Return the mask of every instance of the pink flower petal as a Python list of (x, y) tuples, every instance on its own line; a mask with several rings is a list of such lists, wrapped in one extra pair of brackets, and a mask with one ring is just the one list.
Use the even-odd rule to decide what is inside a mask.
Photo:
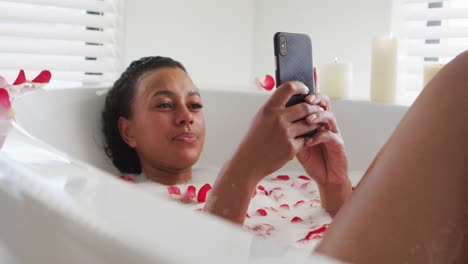
[(306, 189), (308, 187), (309, 183), (310, 182), (306, 182), (300, 185), (300, 189)]
[(128, 182), (134, 182), (136, 181), (132, 178), (127, 176), (120, 176), (120, 180), (121, 179)]
[(0, 105), (6, 108), (6, 109), (10, 109), (11, 107), (11, 105), (8, 91), (6, 89), (2, 88), (0, 88)]
[(267, 216), (267, 211), (263, 209), (259, 209), (255, 212), (261, 216)]
[(203, 185), (200, 189), (198, 193), (197, 199), (198, 203), (202, 203), (206, 201), (207, 195), (208, 193), (211, 189), (211, 185), (207, 183), (208, 184)]
[(174, 194), (179, 195), (181, 195), (181, 193), (180, 189), (176, 186), (169, 186), (168, 185), (167, 190), (170, 195)]
[(300, 200), (298, 201), (294, 204), (294, 208), (295, 207), (301, 206), (300, 205), (305, 203), (305, 201), (304, 200)]
[(313, 230), (309, 232), (308, 233), (303, 239), (297, 241), (298, 243), (301, 242), (306, 242), (310, 240), (311, 239), (315, 238), (319, 238), (322, 236), (318, 237), (318, 236), (326, 231), (329, 225), (327, 224), (326, 224), (321, 227), (317, 229)]
[(264, 186), (260, 185), (258, 185), (257, 188), (259, 190), (263, 193), (268, 196), (268, 193)]
[(272, 207), (268, 208), (274, 212), (279, 212), (276, 208)]
[(278, 194), (280, 195), (273, 195), (273, 199), (277, 202), (278, 202), (283, 198), (285, 197), (285, 194), (283, 193)]
[(282, 188), (280, 187), (276, 187), (272, 189), (271, 189), (268, 194), (269, 195), (271, 195), (273, 192), (282, 190)]
[(278, 180), (287, 181), (291, 178), (287, 175), (279, 175), (273, 180)]
[(302, 175), (298, 176), (299, 179), (308, 180), (308, 181), (312, 180), (308, 177), (304, 175)]
[(12, 85), (20, 85), (26, 82), (26, 78), (24, 70), (21, 69), (16, 79)]
[(51, 78), (51, 72), (47, 70), (43, 70), (40, 74), (31, 81), (33, 83), (42, 84), (49, 83), (49, 82)]
[(273, 77), (271, 75), (267, 74), (266, 76), (265, 74), (265, 78), (263, 82), (262, 84), (261, 82), (261, 86), (265, 89), (269, 91), (273, 89), (275, 85), (275, 81)]
[(294, 223), (303, 222), (303, 221), (300, 217), (296, 216), (290, 220), (292, 221), (290, 222)]
[(288, 210), (290, 210), (290, 208), (288, 204), (282, 204), (281, 203), (280, 208)]

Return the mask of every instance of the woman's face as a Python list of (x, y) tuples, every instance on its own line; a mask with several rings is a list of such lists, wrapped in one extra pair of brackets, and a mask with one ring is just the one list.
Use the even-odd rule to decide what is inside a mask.
[(131, 105), (132, 114), (130, 119), (120, 118), (119, 127), (125, 141), (137, 151), (143, 169), (147, 166), (168, 171), (176, 171), (190, 168), (198, 159), (203, 148), (205, 136), (205, 123), (200, 94), (187, 73), (180, 69), (166, 67), (147, 72), (142, 75), (137, 83), (134, 98)]

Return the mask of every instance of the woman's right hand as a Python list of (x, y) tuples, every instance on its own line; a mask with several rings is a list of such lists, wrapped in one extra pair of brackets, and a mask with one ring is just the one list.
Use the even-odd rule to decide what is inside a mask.
[(255, 173), (257, 182), (280, 168), (295, 157), (299, 150), (304, 147), (304, 138), (297, 137), (318, 128), (318, 124), (312, 126), (301, 120), (310, 114), (324, 110), (318, 105), (313, 105), (305, 102), (288, 107), (285, 106), (287, 102), (293, 95), (300, 94), (308, 94), (308, 89), (302, 82), (289, 82), (280, 86), (260, 109), (255, 116), (249, 130), (240, 145), (236, 153), (246, 165), (250, 167)]

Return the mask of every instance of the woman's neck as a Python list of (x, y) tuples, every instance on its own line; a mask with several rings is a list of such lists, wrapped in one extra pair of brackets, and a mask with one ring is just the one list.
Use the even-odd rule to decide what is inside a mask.
[(148, 166), (143, 166), (143, 171), (147, 179), (165, 185), (175, 185), (185, 183), (191, 179), (192, 175), (192, 171), (191, 167), (186, 169), (178, 170), (166, 168), (159, 168)]

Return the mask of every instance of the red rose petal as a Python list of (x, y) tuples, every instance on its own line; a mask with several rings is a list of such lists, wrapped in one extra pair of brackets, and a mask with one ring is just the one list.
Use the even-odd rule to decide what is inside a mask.
[(51, 72), (47, 70), (43, 70), (38, 76), (34, 78), (31, 82), (34, 83), (42, 84), (49, 83), (49, 82), (51, 78)]
[(136, 181), (132, 178), (127, 176), (120, 176), (120, 180), (121, 179), (128, 182), (134, 182)]
[(11, 107), (11, 105), (8, 91), (5, 89), (4, 88), (0, 88), (0, 105), (1, 105), (7, 109), (10, 109)]
[(186, 190), (186, 191), (181, 199), (182, 202), (186, 203), (190, 203), (194, 201), (196, 201), (196, 187), (192, 186), (194, 185), (189, 185)]
[(192, 185), (189, 185), (187, 188), (185, 195), (186, 196), (190, 197), (191, 198), (195, 198), (196, 196), (196, 187)]
[(175, 186), (168, 186), (167, 189), (169, 194), (171, 195), (175, 194), (176, 195), (181, 195), (181, 192), (179, 188)]
[(273, 77), (272, 76), (267, 74), (266, 76), (265, 74), (265, 78), (262, 83), (259, 77), (255, 78), (255, 84), (260, 88), (262, 88), (269, 91), (273, 89), (275, 85), (275, 81)]
[(246, 217), (247, 218), (251, 218), (251, 217), (247, 212)]
[(304, 242), (308, 241), (312, 238), (319, 238), (318, 236), (322, 237), (319, 235), (323, 233), (327, 230), (327, 229), (329, 225), (327, 224), (326, 224), (321, 227), (317, 229), (313, 230), (309, 232), (308, 233), (303, 239), (296, 241), (299, 242)]
[(294, 223), (303, 222), (303, 221), (300, 217), (296, 216), (290, 220), (292, 221), (290, 222)]
[(274, 178), (274, 180), (278, 180), (287, 181), (291, 178), (287, 175), (278, 175), (278, 176)]
[(302, 175), (298, 176), (299, 179), (308, 180), (308, 181), (312, 180), (308, 177), (304, 175)]
[(261, 192), (268, 196), (268, 193), (264, 186), (260, 185), (258, 185), (257, 188), (258, 190), (263, 191)]
[(280, 187), (276, 187), (274, 188), (273, 189), (269, 191), (268, 195), (271, 195), (274, 191), (278, 191), (283, 189)]
[(284, 193), (280, 193), (279, 195), (273, 195), (273, 199), (277, 202), (278, 202), (283, 198), (285, 197)]
[(262, 209), (259, 209), (255, 212), (261, 216), (266, 216), (267, 214), (266, 210)]
[(305, 201), (304, 200), (301, 200), (297, 201), (294, 205), (294, 207), (298, 207), (300, 205), (305, 203)]
[(276, 208), (272, 207), (269, 208), (269, 209), (275, 212), (279, 212)]
[(281, 203), (280, 208), (288, 210), (290, 210), (290, 208), (288, 204), (282, 204)]
[(203, 185), (200, 189), (198, 193), (197, 199), (198, 203), (202, 203), (206, 201), (207, 195), (208, 193), (211, 189), (211, 185), (207, 183), (208, 184)]
[(21, 69), (16, 79), (12, 85), (20, 85), (26, 82), (26, 78), (24, 70)]

